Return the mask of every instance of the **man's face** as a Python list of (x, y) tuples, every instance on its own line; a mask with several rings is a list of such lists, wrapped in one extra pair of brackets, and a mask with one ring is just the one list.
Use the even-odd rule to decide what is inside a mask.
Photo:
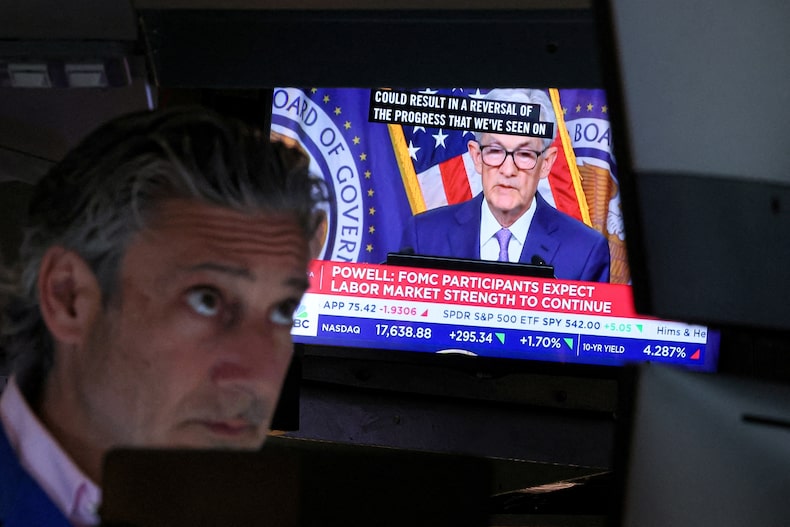
[(73, 375), (76, 390), (90, 419), (89, 427), (104, 445), (258, 448), (265, 439), (292, 354), (291, 320), (306, 286), (306, 267), (309, 259), (308, 242), (294, 219), (266, 215), (248, 216), (231, 210), (190, 201), (172, 201), (165, 204), (149, 228), (133, 237), (123, 258), (118, 292), (107, 309), (97, 317), (78, 363), (80, 370)]
[(542, 138), (483, 133), (479, 144), (471, 140), (468, 145), (477, 172), (481, 174), (484, 195), (493, 214), (505, 228), (513, 223), (529, 208), (538, 186), (539, 180), (548, 176), (556, 155), (556, 149), (552, 147), (538, 157), (536, 166), (529, 170), (519, 169), (515, 164), (512, 156), (508, 155), (499, 167), (483, 164), (480, 147), (495, 144), (510, 152), (522, 148), (530, 149), (539, 152), (544, 148)]

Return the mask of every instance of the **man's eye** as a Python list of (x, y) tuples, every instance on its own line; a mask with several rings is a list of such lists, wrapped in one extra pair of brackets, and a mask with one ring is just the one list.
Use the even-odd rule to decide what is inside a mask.
[(198, 314), (208, 317), (216, 316), (220, 311), (222, 301), (221, 296), (215, 289), (208, 287), (197, 287), (187, 293), (186, 300), (189, 306)]
[(299, 303), (291, 300), (284, 302), (275, 307), (270, 316), (270, 320), (275, 324), (280, 325), (293, 326), (293, 317), (298, 304)]
[(518, 158), (526, 160), (529, 159), (529, 160), (537, 158), (534, 152), (530, 150), (520, 150), (515, 152), (515, 154)]

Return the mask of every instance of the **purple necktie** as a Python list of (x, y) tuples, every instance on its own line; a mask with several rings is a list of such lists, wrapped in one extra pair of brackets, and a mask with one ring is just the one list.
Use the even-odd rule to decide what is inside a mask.
[(496, 233), (495, 236), (499, 243), (500, 248), (498, 261), (502, 261), (506, 262), (509, 261), (508, 250), (508, 246), (511, 236), (511, 232), (507, 229), (503, 228)]

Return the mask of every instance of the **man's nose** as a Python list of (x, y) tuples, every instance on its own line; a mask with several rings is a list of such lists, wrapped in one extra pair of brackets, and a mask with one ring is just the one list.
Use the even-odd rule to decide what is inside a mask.
[(217, 360), (212, 370), (212, 380), (222, 387), (247, 386), (262, 384), (279, 386), (286, 374), (291, 358), (293, 347), (290, 339), (275, 335), (273, 331), (263, 331), (257, 328), (253, 328), (244, 331), (240, 331), (225, 340), (222, 344), (222, 349), (218, 351)]
[(517, 174), (519, 170), (515, 163), (514, 152), (508, 152), (505, 157), (503, 162), (499, 168), (500, 172), (504, 174), (509, 176)]

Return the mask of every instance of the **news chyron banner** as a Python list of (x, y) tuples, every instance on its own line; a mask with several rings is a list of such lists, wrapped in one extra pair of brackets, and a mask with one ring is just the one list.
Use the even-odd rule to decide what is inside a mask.
[(636, 361), (648, 361), (678, 364), (687, 368), (708, 371), (716, 367), (717, 343), (706, 327), (642, 317), (634, 311), (630, 287), (625, 285), (404, 267), (322, 261), (314, 261), (310, 270), (311, 286), (296, 314), (293, 333), (295, 341), (334, 344), (353, 341), (355, 346), (434, 352), (452, 352), (483, 356), (608, 365), (620, 365)]
[(403, 227), (408, 216), (434, 208), (467, 200), (482, 191), (480, 177), (475, 170), (467, 146), (476, 131), (502, 132), (546, 137), (556, 125), (554, 144), (560, 150), (549, 177), (541, 181), (538, 190), (544, 199), (554, 207), (602, 232), (610, 243), (612, 283), (629, 283), (630, 275), (627, 264), (618, 185), (607, 106), (604, 90), (542, 90), (550, 99), (557, 123), (542, 123), (533, 105), (485, 99), (489, 89), (417, 89), (413, 90), (337, 88), (276, 88), (273, 93), (272, 132), (298, 142), (311, 157), (313, 173), (322, 174), (333, 197), (328, 211), (329, 225), (321, 259), (346, 262), (382, 263), (388, 253), (398, 251)]

